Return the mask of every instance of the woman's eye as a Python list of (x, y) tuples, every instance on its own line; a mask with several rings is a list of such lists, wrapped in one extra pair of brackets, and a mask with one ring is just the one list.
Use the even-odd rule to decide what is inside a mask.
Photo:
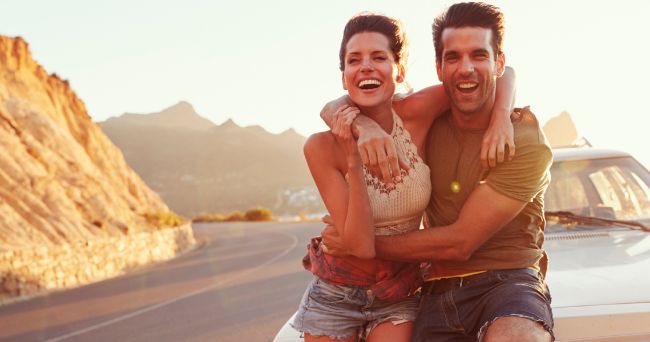
[(382, 61), (386, 60), (386, 57), (382, 56), (378, 56), (374, 58), (376, 59), (374, 60)]
[(357, 60), (359, 59), (349, 59), (348, 62), (348, 64), (353, 64), (359, 61)]

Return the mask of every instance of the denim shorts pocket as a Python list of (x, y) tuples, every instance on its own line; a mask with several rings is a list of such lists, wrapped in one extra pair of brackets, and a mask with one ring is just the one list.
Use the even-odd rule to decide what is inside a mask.
[(318, 278), (313, 285), (311, 293), (312, 299), (316, 300), (322, 304), (337, 304), (342, 303), (348, 300), (348, 293), (351, 289), (347, 288), (342, 285), (337, 285), (328, 283)]

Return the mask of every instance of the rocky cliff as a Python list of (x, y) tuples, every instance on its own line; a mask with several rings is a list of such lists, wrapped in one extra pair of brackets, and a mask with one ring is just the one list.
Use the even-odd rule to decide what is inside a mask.
[(168, 210), (157, 194), (150, 190), (127, 164), (121, 153), (90, 118), (83, 103), (75, 94), (68, 82), (54, 74), (50, 75), (31, 56), (27, 44), (23, 39), (0, 36), (0, 250), (57, 244), (101, 237), (119, 236), (137, 231), (157, 229), (147, 220), (148, 216)]

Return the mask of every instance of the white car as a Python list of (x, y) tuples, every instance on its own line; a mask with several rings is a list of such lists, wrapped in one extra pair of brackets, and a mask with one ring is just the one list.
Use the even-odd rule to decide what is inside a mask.
[[(547, 221), (544, 246), (549, 256), (549, 268), (546, 280), (551, 291), (553, 312), (555, 322), (554, 333), (557, 341), (650, 341), (650, 228), (650, 172), (628, 154), (616, 151), (588, 148), (554, 149), (554, 163), (551, 170), (552, 180), (545, 196), (545, 206)], [(292, 318), (281, 328), (274, 342), (302, 341), (298, 332), (287, 324)]]

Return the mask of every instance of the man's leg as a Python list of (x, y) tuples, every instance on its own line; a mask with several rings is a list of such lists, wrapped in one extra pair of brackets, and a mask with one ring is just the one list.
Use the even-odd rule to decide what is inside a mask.
[(552, 335), (544, 328), (543, 324), (527, 318), (517, 317), (509, 316), (511, 317), (501, 317), (494, 320), (487, 328), (482, 340), (486, 342), (493, 342), (497, 341), (504, 342), (512, 341), (523, 342), (548, 342), (552, 341)]
[(439, 293), (441, 294), (425, 293), (422, 294), (420, 309), (414, 325), (413, 333), (411, 341), (416, 342), (438, 341), (443, 342), (472, 342), (476, 340), (476, 336), (466, 332), (459, 319), (459, 314), (454, 302), (451, 292)]
[(491, 271), (491, 281), (487, 285), (489, 289), (481, 299), (483, 313), (479, 320), (480, 325), (477, 338), (482, 341), (553, 341), (552, 333), (553, 321), (550, 304), (551, 298), (546, 285), (541, 279), (530, 270), (523, 270), (511, 270)]

